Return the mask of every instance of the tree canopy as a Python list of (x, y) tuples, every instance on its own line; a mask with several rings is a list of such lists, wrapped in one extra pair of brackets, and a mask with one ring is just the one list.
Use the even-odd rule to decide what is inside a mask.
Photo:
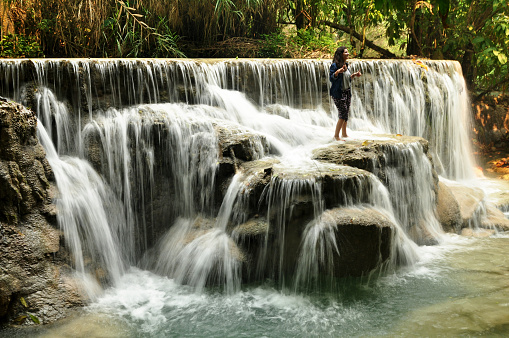
[(506, 88), (509, 81), (509, 1), (503, 0), (247, 0), (0, 0), (0, 14), (1, 22), (0, 57), (215, 57), (329, 57), (339, 44), (347, 45), (357, 57), (406, 57), (459, 60), (470, 88), (480, 93)]

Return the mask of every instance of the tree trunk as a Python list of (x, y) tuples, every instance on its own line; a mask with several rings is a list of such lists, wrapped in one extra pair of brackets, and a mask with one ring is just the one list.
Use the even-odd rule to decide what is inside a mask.
[(461, 64), (463, 75), (465, 79), (467, 87), (470, 91), (474, 91), (474, 71), (473, 67), (474, 49), (473, 45), (470, 41), (465, 49), (465, 52), (463, 56)]
[(421, 47), (421, 43), (418, 37), (420, 29), (419, 23), (416, 24), (417, 10), (415, 3), (412, 3), (413, 10), (409, 26), (411, 32), (409, 42), (407, 45), (407, 55), (416, 55), (423, 56), (422, 48)]
[(307, 21), (308, 21), (305, 14), (305, 7), (304, 0), (297, 0), (296, 2), (296, 6), (295, 21), (297, 30), (304, 29), (305, 29), (307, 25)]

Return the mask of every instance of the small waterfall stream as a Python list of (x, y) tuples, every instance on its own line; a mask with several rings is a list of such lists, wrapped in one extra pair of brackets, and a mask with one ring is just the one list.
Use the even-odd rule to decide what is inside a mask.
[[(429, 140), (429, 154), (420, 142), (384, 147), (383, 157), (370, 163), (371, 172), (313, 159), (315, 150), (330, 147), (337, 113), (328, 95), (328, 61), (294, 60), (193, 61), (165, 60), (2, 60), (0, 64), (0, 94), (35, 109), (39, 117), (39, 135), (53, 168), (60, 193), (56, 201), (59, 210), (58, 221), (74, 259), (74, 267), (81, 275), (96, 275), (99, 268), (104, 270), (101, 283), (123, 290), (128, 285), (159, 284), (146, 287), (158, 293), (167, 288), (184, 302), (179, 305), (165, 298), (156, 306), (149, 290), (139, 291), (151, 299), (144, 309), (122, 314), (141, 324), (141, 333), (161, 335), (168, 331), (155, 322), (168, 322), (164, 307), (181, 309), (193, 306), (214, 323), (215, 313), (202, 311), (205, 304), (215, 304), (226, 313), (224, 300), (198, 299), (217, 287), (230, 297), (233, 308), (237, 302), (258, 303), (250, 309), (271, 312), (278, 302), (274, 299), (263, 305), (262, 297), (279, 297), (263, 288), (247, 294), (243, 283), (268, 280), (275, 290), (289, 290), (294, 295), (323, 291), (347, 298), (341, 279), (334, 275), (344, 242), (338, 241), (336, 216), (347, 209), (353, 215), (370, 215), (390, 222), (393, 231), (387, 240), (390, 245), (387, 252), (381, 247), (372, 273), (362, 274), (368, 282), (376, 275), (381, 278), (401, 267), (414, 268), (423, 258), (422, 245), (442, 243), (444, 235), (435, 213), (437, 174), (454, 181), (473, 178), (474, 161), (470, 147), (468, 103), (466, 89), (458, 63), (445, 61), (426, 61), (427, 71), (409, 61), (352, 61), (352, 67), (365, 75), (354, 83), (349, 135), (360, 143), (389, 140), (385, 134), (413, 135)], [(114, 291), (95, 304), (131, 309)], [(316, 308), (305, 299), (292, 299), (293, 305)], [(96, 285), (86, 288), (92, 297), (102, 295)], [(246, 238), (246, 224), (256, 224)], [(326, 311), (336, 311), (334, 303)], [(302, 237), (293, 234), (298, 228)]]

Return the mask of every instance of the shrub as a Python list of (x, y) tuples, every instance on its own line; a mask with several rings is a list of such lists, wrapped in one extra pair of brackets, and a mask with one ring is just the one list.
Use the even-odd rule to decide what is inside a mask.
[(5, 58), (33, 58), (44, 57), (41, 47), (34, 37), (20, 35), (14, 34), (6, 34), (0, 41), (0, 57)]

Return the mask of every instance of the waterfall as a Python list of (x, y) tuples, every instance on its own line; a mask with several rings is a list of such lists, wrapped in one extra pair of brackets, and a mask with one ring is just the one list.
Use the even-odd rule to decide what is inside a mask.
[[(328, 94), (328, 61), (304, 60), (237, 60), (213, 61), (146, 59), (131, 60), (77, 59), (73, 60), (1, 60), (0, 65), (0, 94), (35, 109), (40, 121), (40, 137), (54, 171), (60, 195), (56, 200), (59, 211), (58, 220), (73, 256), (75, 270), (86, 275), (103, 267), (110, 282), (115, 283), (129, 266), (142, 267), (202, 290), (209, 284), (220, 284), (228, 294), (238, 291), (242, 280), (252, 276), (275, 279), (282, 285), (292, 285), (295, 290), (315, 283), (321, 275), (333, 275), (334, 257), (342, 249), (330, 209), (368, 210), (393, 224), (389, 259), (381, 251), (377, 271), (385, 271), (417, 261), (416, 245), (439, 240), (442, 233), (434, 212), (436, 176), (434, 170), (453, 181), (472, 178), (474, 163), (470, 150), (468, 102), (465, 84), (457, 63), (448, 61), (426, 61), (426, 70), (410, 61), (351, 61), (353, 71), (361, 70), (363, 76), (353, 81), (353, 90), (350, 133), (356, 140), (387, 140), (382, 134), (400, 134), (418, 136), (429, 140), (429, 154), (421, 143), (389, 145), (383, 149), (384, 155), (369, 165), (373, 172), (312, 160), (312, 154), (317, 148), (330, 146), (337, 113)], [(247, 238), (240, 230), (250, 221), (262, 225)], [(254, 262), (250, 261), (239, 246), (252, 244)], [(87, 266), (87, 260), (96, 260), (98, 267)], [(294, 236), (293, 230), (298, 228), (302, 236)]]
[(60, 158), (57, 153), (48, 134), (40, 122), (38, 128), (39, 137), (46, 150), (48, 160), (55, 174), (59, 193), (55, 201), (58, 209), (58, 222), (65, 235), (66, 244), (69, 248), (74, 259), (74, 267), (77, 273), (84, 277), (83, 280), (89, 282), (85, 285), (85, 290), (91, 298), (97, 296), (97, 286), (89, 275), (95, 275), (100, 281), (115, 284), (125, 271), (127, 261), (123, 256), (133, 250), (128, 239), (132, 230), (127, 228), (121, 204), (114, 194), (101, 178), (86, 161), (74, 157)]
[(470, 133), (471, 117), (466, 86), (458, 63), (449, 61), (428, 61), (426, 70), (410, 61), (399, 62), (393, 61), (366, 61), (353, 63), (354, 71), (358, 69), (364, 74), (354, 85), (352, 100), (352, 129), (357, 130), (362, 129), (379, 132), (420, 136), (430, 141), (440, 174), (452, 179), (461, 180), (473, 178), (474, 161), (472, 155)]

